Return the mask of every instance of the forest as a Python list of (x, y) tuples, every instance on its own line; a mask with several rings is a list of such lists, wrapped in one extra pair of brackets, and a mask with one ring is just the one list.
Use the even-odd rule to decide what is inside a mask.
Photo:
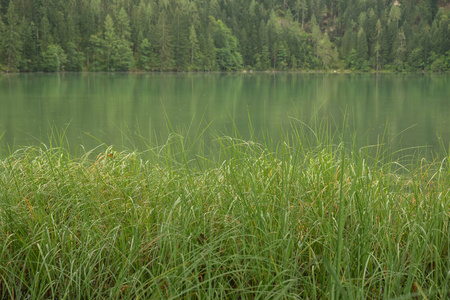
[(0, 0), (0, 72), (114, 71), (220, 71), (255, 70), (334, 70), (414, 72), (422, 71), (441, 72), (450, 70), (450, 2), (445, 0), (166, 0)]

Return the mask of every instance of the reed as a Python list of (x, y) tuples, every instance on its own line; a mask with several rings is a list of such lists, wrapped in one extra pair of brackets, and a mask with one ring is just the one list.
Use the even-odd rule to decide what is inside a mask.
[(273, 143), (269, 136), (257, 138), (251, 129), (250, 140), (244, 140), (237, 132), (230, 136), (215, 135), (207, 150), (202, 137), (207, 131), (192, 139), (173, 132), (163, 144), (156, 145), (146, 140), (146, 151), (115, 151), (113, 147), (103, 145), (89, 151), (79, 148), (75, 156), (61, 133), (53, 133), (53, 143), (36, 147), (25, 147), (7, 155), (0, 162), (0, 299), (201, 299), (216, 298), (239, 299), (404, 299), (414, 298), (443, 299), (450, 297), (450, 165), (448, 152), (443, 151), (430, 160), (412, 156), (399, 162), (386, 145), (356, 149), (344, 140), (352, 134), (344, 129), (336, 133), (323, 123), (305, 124), (292, 119), (292, 127), (279, 142)]

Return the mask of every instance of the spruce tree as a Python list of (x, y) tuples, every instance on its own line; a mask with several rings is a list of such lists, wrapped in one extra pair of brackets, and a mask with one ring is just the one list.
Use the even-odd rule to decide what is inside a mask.
[(312, 38), (314, 46), (316, 58), (320, 57), (319, 56), (319, 51), (320, 49), (319, 44), (322, 40), (322, 33), (316, 20), (315, 16), (313, 15), (311, 19), (311, 30)]
[(376, 24), (376, 32), (374, 50), (375, 57), (376, 63), (376, 70), (378, 71), (380, 67), (380, 58), (381, 44), (382, 26), (380, 20), (378, 20)]
[(364, 27), (360, 27), (357, 38), (357, 45), (356, 50), (358, 54), (358, 56), (360, 60), (361, 65), (367, 60), (368, 52), (368, 50), (367, 37), (363, 28)]
[(47, 15), (44, 11), (42, 19), (40, 20), (39, 29), (39, 48), (40, 52), (45, 52), (47, 49), (49, 45), (53, 44), (53, 37), (51, 33), (50, 23), (48, 19)]
[(201, 65), (201, 56), (199, 44), (197, 37), (196, 31), (194, 25), (190, 25), (189, 44), (189, 69), (192, 70), (198, 70), (200, 65)]
[(321, 60), (324, 68), (328, 68), (331, 64), (334, 58), (334, 54), (331, 42), (329, 38), (327, 33), (325, 33), (322, 38), (319, 42), (318, 49), (319, 47), (319, 57)]
[(150, 64), (151, 60), (151, 45), (148, 39), (146, 38), (144, 38), (142, 42), (140, 47), (139, 68), (144, 69), (142, 70), (149, 71), (151, 68)]
[(395, 58), (394, 63), (397, 69), (400, 70), (403, 68), (403, 62), (405, 61), (406, 57), (406, 50), (407, 52), (406, 45), (406, 38), (402, 27), (399, 29), (393, 48), (395, 52), (394, 51)]
[(18, 12), (16, 9), (16, 0), (11, 0), (9, 4), (8, 10), (6, 16), (6, 23), (4, 27), (0, 42), (1, 42), (0, 49), (3, 57), (7, 72), (17, 70), (22, 57), (22, 48), (23, 44), (21, 38), (21, 25), (19, 19)]
[(47, 51), (42, 52), (42, 70), (45, 72), (57, 72), (63, 70), (65, 65), (67, 61), (67, 56), (64, 51), (59, 45), (55, 44), (51, 44), (47, 47)]
[(117, 35), (120, 39), (124, 40), (129, 41), (130, 37), (131, 37), (130, 28), (130, 24), (128, 16), (123, 7), (119, 10), (119, 12), (116, 18), (116, 29)]
[(104, 26), (104, 53), (106, 57), (106, 69), (109, 70), (113, 70), (112, 62), (111, 58), (115, 45), (117, 39), (114, 28), (114, 23), (112, 19), (109, 14), (108, 14), (105, 19)]
[(156, 47), (157, 53), (159, 57), (159, 67), (160, 71), (167, 71), (172, 70), (174, 62), (173, 59), (172, 36), (170, 30), (167, 14), (166, 14), (165, 10), (162, 10), (159, 15), (158, 21), (156, 27)]
[(266, 70), (270, 68), (270, 54), (269, 49), (267, 45), (263, 46), (261, 54), (261, 68), (264, 70)]
[(242, 67), (243, 62), (241, 54), (238, 49), (237, 41), (236, 37), (232, 35), (231, 31), (221, 20), (217, 20), (219, 21), (215, 22), (213, 33), (214, 43), (216, 51), (216, 60), (217, 64), (221, 70), (227, 71), (232, 70), (237, 70)]

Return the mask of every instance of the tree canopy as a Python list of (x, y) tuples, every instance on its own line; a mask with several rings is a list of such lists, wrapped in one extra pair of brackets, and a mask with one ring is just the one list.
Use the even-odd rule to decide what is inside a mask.
[(338, 68), (347, 68), (355, 70), (378, 70), (417, 71), (421, 70), (450, 71), (450, 14), (448, 0), (376, 0), (372, 1), (350, 0), (142, 0), (0, 0), (0, 71), (6, 72), (17, 71), (123, 71), (134, 70), (157, 71), (231, 71), (243, 69), (264, 70), (308, 70)]

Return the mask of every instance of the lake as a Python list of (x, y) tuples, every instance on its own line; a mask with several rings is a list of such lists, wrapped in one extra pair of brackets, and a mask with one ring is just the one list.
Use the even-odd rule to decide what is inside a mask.
[(192, 127), (187, 134), (195, 134), (196, 130), (210, 124), (209, 130), (221, 135), (231, 134), (235, 127), (245, 139), (249, 137), (250, 119), (255, 135), (265, 132), (276, 141), (279, 137), (281, 127), (289, 131), (289, 124), (298, 120), (308, 123), (313, 115), (332, 124), (341, 124), (345, 113), (350, 126), (355, 129), (358, 145), (375, 144), (383, 134), (387, 123), (390, 136), (397, 135), (402, 147), (426, 146), (436, 150), (441, 142), (448, 147), (450, 136), (450, 75), (392, 74), (314, 74), (280, 73), (227, 74), (215, 73), (184, 74), (164, 73), (147, 74), (103, 73), (59, 73), (53, 74), (0, 74), (0, 131), (2, 152), (28, 145), (36, 145), (46, 140), (51, 131), (65, 131), (71, 146), (83, 145), (89, 149), (102, 142), (120, 147), (137, 145), (137, 136), (155, 136), (161, 141), (167, 138), (169, 122), (175, 131)]

